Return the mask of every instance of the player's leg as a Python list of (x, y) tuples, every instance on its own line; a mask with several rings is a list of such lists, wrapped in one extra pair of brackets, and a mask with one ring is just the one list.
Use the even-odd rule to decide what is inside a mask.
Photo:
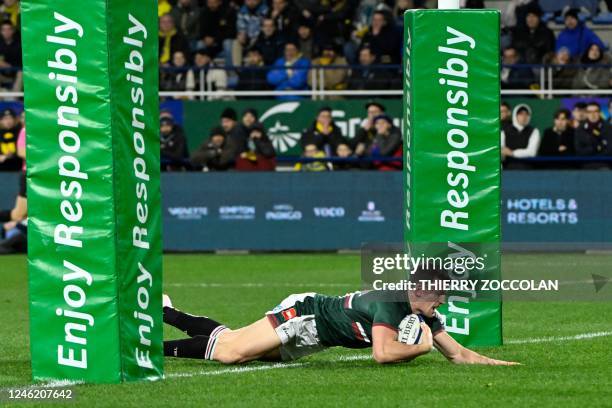
[(186, 313), (174, 308), (169, 297), (164, 294), (163, 297), (163, 319), (164, 323), (168, 324), (184, 332), (192, 337), (197, 336), (208, 336), (213, 337), (228, 327), (206, 316), (198, 316)]
[(227, 364), (231, 364), (242, 363), (259, 359), (268, 360), (280, 360), (280, 352), (281, 340), (273, 327), (267, 317), (254, 322), (250, 325), (235, 331), (227, 330), (219, 334), (209, 347), (207, 358)]

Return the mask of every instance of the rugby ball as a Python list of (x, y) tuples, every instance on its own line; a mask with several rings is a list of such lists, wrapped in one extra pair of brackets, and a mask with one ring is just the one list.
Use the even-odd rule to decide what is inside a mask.
[(419, 344), (421, 343), (422, 335), (422, 331), (421, 324), (422, 320), (421, 317), (416, 314), (409, 314), (399, 323), (398, 340), (399, 342), (410, 345)]

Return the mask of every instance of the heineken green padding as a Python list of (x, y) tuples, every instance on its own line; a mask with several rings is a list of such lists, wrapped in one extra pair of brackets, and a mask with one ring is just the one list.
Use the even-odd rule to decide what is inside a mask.
[(158, 113), (158, 46), (156, 2), (151, 0), (128, 1), (112, 0), (23, 0), (21, 4), (27, 141), (29, 225), (28, 230), (29, 254), (30, 340), (34, 380), (71, 380), (92, 383), (106, 383), (161, 378), (163, 373), (161, 297), (162, 279)]

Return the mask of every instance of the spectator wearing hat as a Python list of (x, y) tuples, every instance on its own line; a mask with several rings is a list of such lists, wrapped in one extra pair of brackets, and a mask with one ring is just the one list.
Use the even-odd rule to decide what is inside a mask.
[[(373, 158), (389, 158), (393, 157), (402, 158), (402, 137), (400, 129), (393, 125), (392, 118), (385, 114), (381, 114), (374, 118), (374, 126), (376, 130), (376, 135), (368, 150), (369, 156)], [(388, 170), (402, 170), (402, 163), (399, 161), (374, 161), (373, 165), (376, 169), (385, 171)]]
[[(191, 74), (193, 79), (193, 89), (196, 91), (202, 90), (210, 92), (225, 91), (228, 86), (228, 77), (226, 71), (217, 67), (212, 60), (213, 56), (213, 51), (210, 49), (201, 49), (195, 52), (194, 65), (191, 70)], [(231, 100), (232, 98), (227, 96), (213, 95), (207, 97), (208, 100)]]
[[(314, 68), (309, 71), (308, 76), (308, 85), (313, 88), (313, 76), (316, 76), (317, 86), (318, 89), (331, 90), (343, 90), (347, 88), (348, 67), (346, 59), (342, 56), (338, 55), (336, 48), (331, 44), (326, 44), (321, 49), (321, 55), (313, 61), (313, 66), (337, 66), (341, 68)], [(339, 99), (339, 97), (330, 97), (330, 99)], [(323, 86), (318, 82), (323, 81)]]
[(20, 38), (16, 31), (15, 27), (10, 20), (5, 20), (0, 26), (0, 87), (9, 90), (18, 92), (22, 90), (23, 81), (22, 76), (22, 50)]
[(231, 108), (226, 108), (221, 115), (220, 123), (225, 135), (227, 148), (233, 150), (233, 158), (235, 159), (238, 155), (246, 150), (247, 140), (247, 134), (243, 126), (240, 125), (237, 120), (237, 114), (235, 110)]
[(183, 129), (179, 126), (174, 124), (173, 118), (168, 117), (162, 117), (160, 120), (160, 147), (161, 171), (170, 171), (185, 170), (185, 162), (189, 156), (186, 138)]
[(555, 65), (549, 69), (552, 69), (553, 89), (571, 89), (578, 70), (572, 66), (576, 62), (572, 59), (568, 48), (562, 47), (553, 54), (551, 59), (545, 59), (545, 63)]
[(257, 110), (250, 108), (245, 110), (242, 116), (242, 126), (248, 136), (247, 140), (246, 149), (238, 157), (236, 161), (236, 170), (249, 171), (275, 171), (275, 151), (271, 141), (267, 135), (264, 127), (257, 119)]
[(506, 125), (502, 130), (501, 136), (502, 158), (505, 168), (512, 168), (516, 169), (525, 168), (530, 168), (531, 166), (523, 162), (514, 161), (515, 159), (536, 157), (541, 141), (541, 137), (538, 129), (530, 125), (531, 113), (531, 108), (525, 104), (518, 104), (513, 111), (512, 124)]
[[(284, 51), (284, 56), (278, 59), (274, 64), (274, 68), (269, 71), (267, 75), (268, 83), (274, 87), (276, 91), (299, 90), (307, 90), (307, 76), (310, 65), (310, 61), (303, 57), (299, 52), (297, 44), (293, 41), (289, 41), (285, 44)], [(284, 95), (277, 98), (280, 99), (300, 99), (301, 97), (293, 95)]]
[[(321, 161), (310, 161), (302, 163), (296, 163), (293, 170), (300, 171), (317, 172), (324, 171), (328, 171), (333, 169), (333, 165), (329, 162)], [(303, 148), (302, 157), (309, 159), (322, 159), (328, 156), (322, 151), (314, 144), (306, 144)]]
[(330, 107), (322, 107), (319, 111), (316, 119), (310, 127), (303, 132), (300, 142), (303, 150), (309, 145), (314, 145), (328, 157), (335, 156), (339, 145), (347, 142), (343, 136), (338, 126), (333, 122), (332, 115), (332, 111)]
[(390, 88), (390, 80), (386, 74), (386, 70), (383, 70), (373, 67), (377, 60), (377, 56), (370, 47), (364, 47), (359, 52), (359, 66), (352, 69), (348, 82), (348, 89), (355, 90), (382, 90)]
[(559, 33), (556, 42), (556, 51), (564, 47), (568, 49), (572, 58), (580, 58), (589, 48), (593, 44), (597, 44), (602, 50), (606, 48), (599, 37), (583, 23), (579, 21), (579, 17), (578, 16), (579, 10), (575, 9), (569, 9), (564, 15), (565, 28)]
[(17, 143), (18, 137), (21, 127), (18, 121), (15, 112), (9, 108), (3, 111), (0, 120), (0, 171), (19, 171), (22, 167), (22, 160), (17, 153)]
[(514, 27), (512, 34), (512, 45), (519, 53), (523, 61), (528, 64), (541, 64), (545, 58), (554, 52), (555, 46), (555, 37), (553, 32), (541, 22), (541, 16), (542, 12), (539, 6), (536, 4), (528, 9), (525, 19), (525, 23), (526, 27)]
[(235, 150), (228, 142), (226, 134), (222, 127), (216, 127), (211, 130), (209, 138), (201, 144), (191, 156), (191, 160), (192, 164), (198, 167), (202, 167), (204, 171), (225, 171), (233, 168), (235, 164)]
[(276, 60), (281, 57), (281, 55), (285, 41), (284, 37), (276, 31), (276, 26), (273, 19), (269, 18), (264, 18), (262, 24), (262, 28), (260, 34), (255, 42), (254, 47), (258, 48), (262, 55), (264, 64), (267, 66), (273, 65)]
[[(601, 108), (597, 102), (589, 102), (586, 106), (586, 120), (580, 123), (575, 134), (575, 148), (577, 156), (597, 156), (608, 157), (612, 156), (612, 128), (603, 118), (601, 114)], [(610, 169), (610, 162), (593, 162), (582, 165), (584, 168), (595, 169)]]
[[(372, 101), (366, 104), (365, 106), (367, 114), (366, 118), (361, 124), (361, 126), (357, 132), (355, 137), (351, 142), (351, 147), (357, 157), (362, 157), (366, 155), (376, 136), (376, 129), (374, 125), (374, 119), (379, 116), (385, 114), (385, 107), (380, 103)], [(366, 168), (370, 168), (370, 163), (364, 163), (361, 167)]]
[(238, 84), (236, 89), (240, 91), (258, 91), (271, 89), (271, 87), (267, 81), (267, 71), (264, 66), (263, 56), (258, 48), (252, 47), (247, 52), (244, 66), (238, 69)]

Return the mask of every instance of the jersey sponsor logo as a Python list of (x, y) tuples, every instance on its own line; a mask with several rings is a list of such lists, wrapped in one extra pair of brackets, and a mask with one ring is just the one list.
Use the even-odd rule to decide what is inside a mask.
[(296, 317), (297, 315), (296, 309), (295, 308), (292, 308), (284, 310), (281, 312), (286, 321), (290, 320)]

